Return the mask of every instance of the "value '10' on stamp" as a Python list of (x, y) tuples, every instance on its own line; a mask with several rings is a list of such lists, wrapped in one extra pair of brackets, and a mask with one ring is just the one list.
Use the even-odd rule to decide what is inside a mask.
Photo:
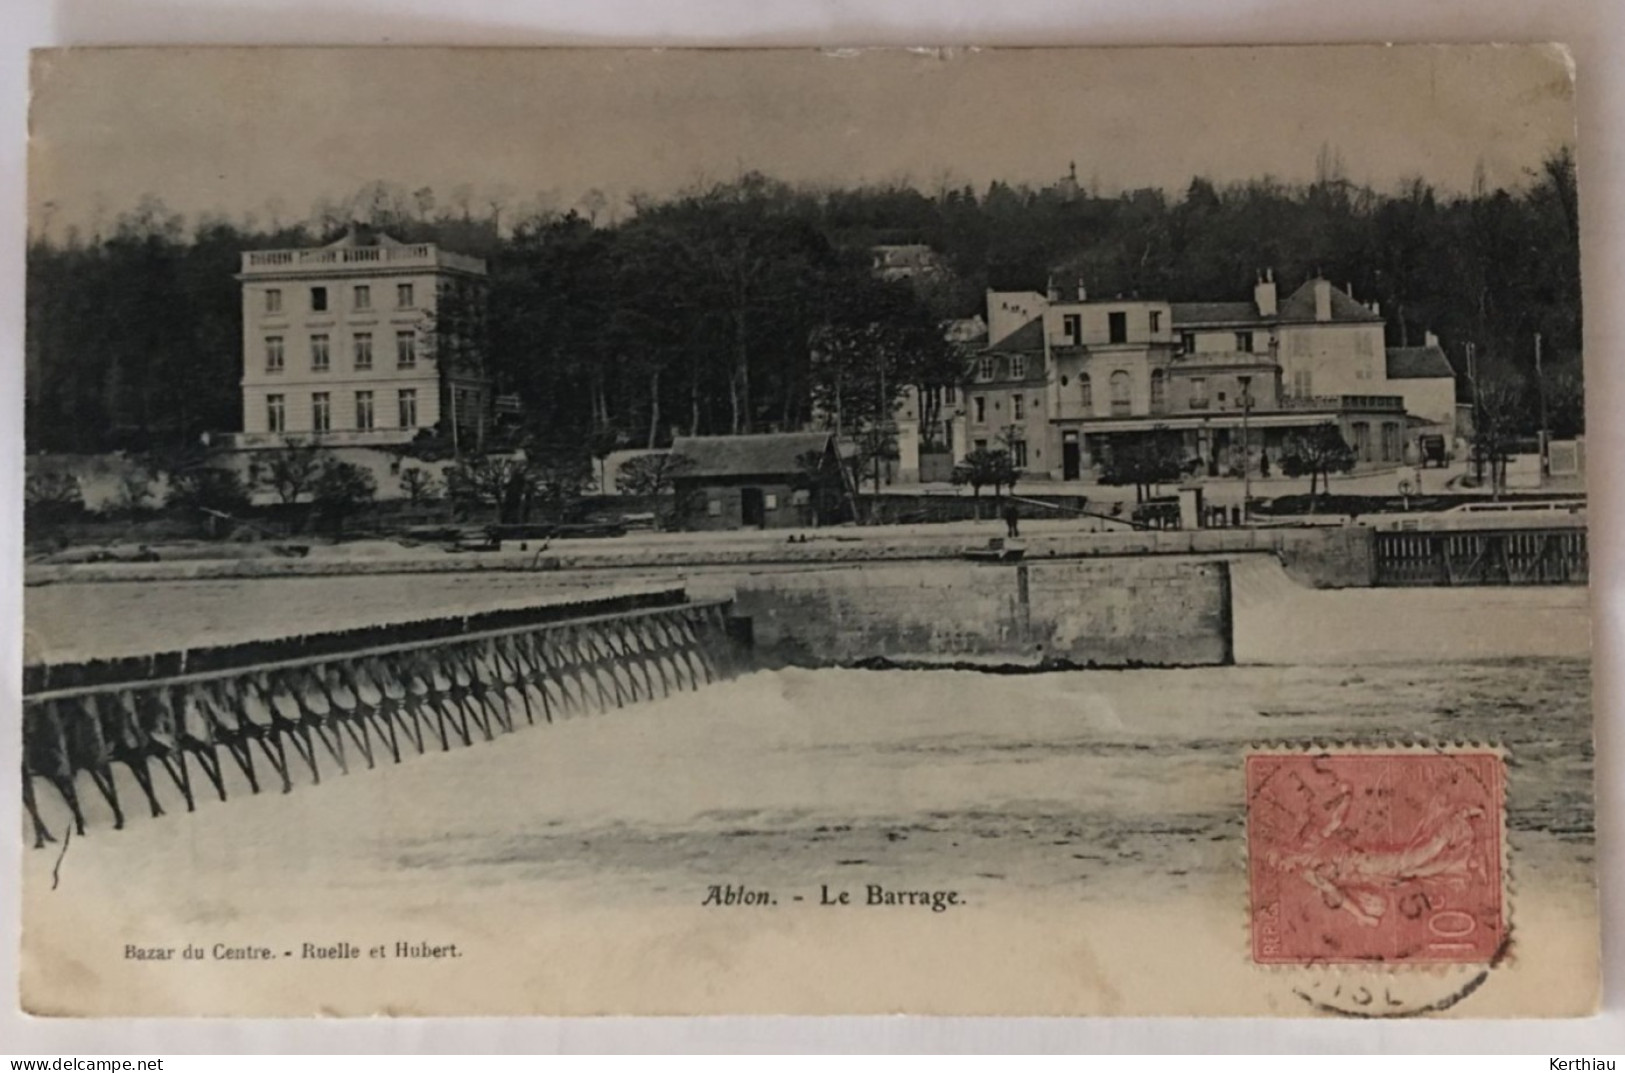
[(1502, 956), (1508, 931), (1504, 873), (1504, 768), (1497, 751), (1340, 751), (1316, 753), (1284, 750), (1251, 753), (1246, 759), (1248, 854), (1252, 956), (1256, 963), (1283, 965), (1354, 963), (1439, 965), (1493, 963)]

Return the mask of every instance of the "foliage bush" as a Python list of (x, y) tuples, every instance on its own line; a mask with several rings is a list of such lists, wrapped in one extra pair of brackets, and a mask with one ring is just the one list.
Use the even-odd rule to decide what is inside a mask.
[(251, 501), (248, 489), (235, 471), (213, 467), (200, 467), (171, 475), (167, 506), (184, 510), (214, 511), (230, 515), (240, 515), (249, 509)]
[(374, 502), (376, 491), (376, 483), (371, 473), (362, 466), (339, 460), (329, 460), (324, 465), (312, 485), (312, 500), (318, 514), (335, 536), (342, 535), (345, 521)]
[(74, 520), (85, 513), (85, 501), (79, 483), (71, 474), (59, 471), (45, 471), (27, 475), (24, 488), (25, 525), (29, 527), (55, 525)]

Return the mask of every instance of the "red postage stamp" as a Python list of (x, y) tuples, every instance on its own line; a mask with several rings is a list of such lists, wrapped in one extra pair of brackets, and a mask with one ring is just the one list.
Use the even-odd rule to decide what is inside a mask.
[(1507, 921), (1503, 880), (1503, 762), (1499, 754), (1488, 750), (1459, 752), (1356, 751), (1323, 753), (1261, 752), (1246, 757), (1252, 952), (1256, 963), (1295, 965), (1330, 963), (1446, 964), (1487, 963), (1500, 957)]

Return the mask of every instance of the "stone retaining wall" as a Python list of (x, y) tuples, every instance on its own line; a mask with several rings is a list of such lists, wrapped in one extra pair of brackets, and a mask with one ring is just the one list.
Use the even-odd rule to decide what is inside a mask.
[[(539, 555), (535, 550), (450, 554), (434, 550), (418, 556), (393, 556), (375, 559), (277, 559), (54, 565), (29, 565), (26, 570), (27, 585), (80, 581), (169, 580), (382, 574), (564, 571), (804, 564), (957, 560), (978, 540), (963, 534), (908, 533), (880, 534), (854, 530), (816, 532), (805, 544), (780, 541), (658, 541), (624, 547), (614, 540), (552, 547)], [(1371, 531), (1363, 528), (1322, 527), (1265, 529), (1152, 530), (1111, 533), (1039, 533), (1025, 539), (1027, 560), (1160, 555), (1224, 555), (1248, 552), (1276, 553), (1301, 582), (1321, 589), (1372, 585)]]
[(1017, 564), (937, 563), (879, 563), (843, 568), (752, 575), (736, 582), (734, 614), (748, 619), (757, 660), (763, 664), (830, 665), (881, 659), (904, 663), (1000, 662), (1032, 666), (1048, 664), (1109, 667), (1214, 665), (1234, 662), (1228, 563), (1136, 559), (1105, 561), (1074, 560)]

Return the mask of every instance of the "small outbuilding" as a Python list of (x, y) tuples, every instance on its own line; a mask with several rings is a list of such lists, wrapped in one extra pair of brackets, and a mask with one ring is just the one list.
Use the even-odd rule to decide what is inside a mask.
[(806, 527), (830, 520), (830, 511), (840, 503), (842, 459), (833, 434), (827, 431), (676, 438), (671, 453), (687, 461), (674, 482), (682, 528), (696, 530), (770, 529)]

